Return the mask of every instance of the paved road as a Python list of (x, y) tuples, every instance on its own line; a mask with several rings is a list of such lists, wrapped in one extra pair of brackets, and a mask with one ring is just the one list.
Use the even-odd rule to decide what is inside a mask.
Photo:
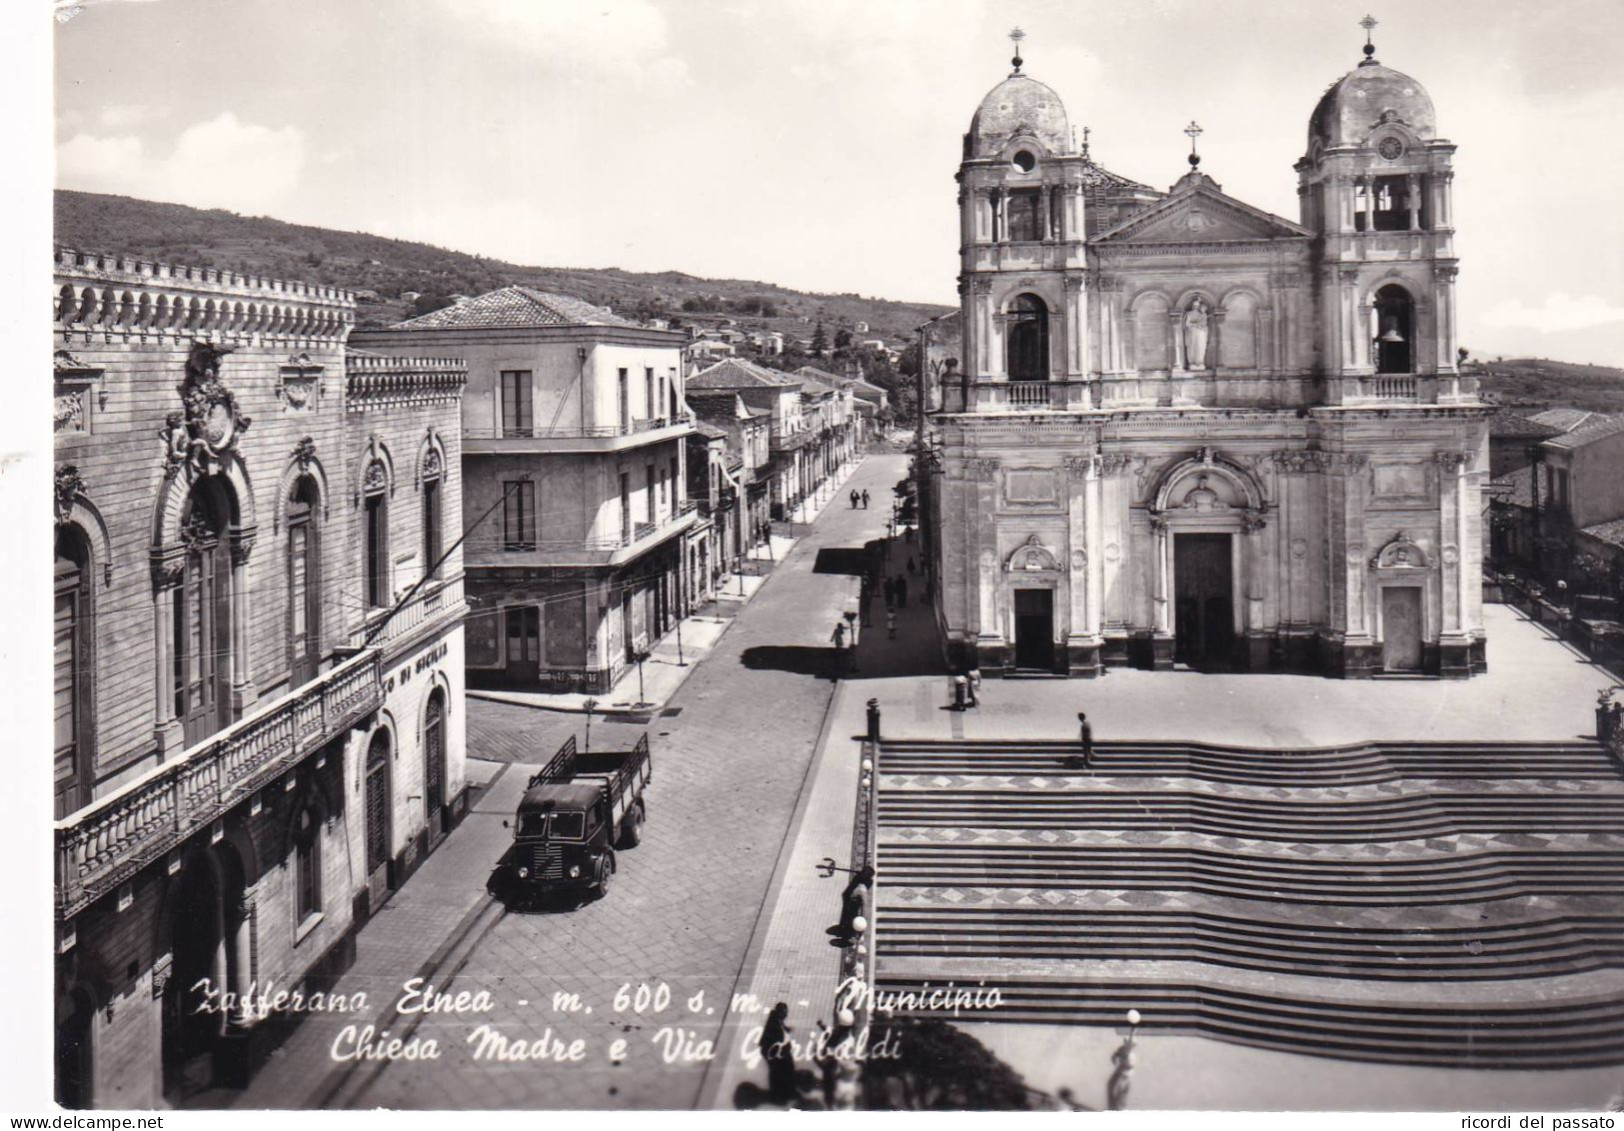
[[(689, 1059), (665, 1064), (659, 1030), (669, 1026), (686, 1030), (689, 1050), (719, 1031), (801, 792), (833, 689), (831, 631), (855, 590), (855, 577), (828, 570), (851, 559), (836, 552), (882, 535), (893, 485), (906, 471), (902, 455), (871, 456), (848, 484), (870, 492), (872, 508), (854, 511), (837, 498), (695, 672), (650, 727), (655, 763), (645, 842), (620, 854), (620, 869), (608, 898), (577, 908), (490, 916), (449, 988), (490, 989), (495, 1002), (488, 1010), (423, 1016), (415, 1035), (438, 1041), (440, 1059), (390, 1063), (349, 1103), (363, 1107), (450, 1108), (689, 1108), (695, 1103), (705, 1063)], [(552, 750), (577, 719), (506, 704), (469, 700), (469, 751), (509, 759)], [(568, 1052), (571, 1041), (584, 1041), (581, 1062), (476, 1060), (469, 1039), (483, 1024), (526, 1052)], [(615, 1010), (616, 992), (646, 983), (670, 988), (666, 1008)], [(638, 728), (595, 722), (594, 746), (634, 737)], [(554, 1009), (554, 993), (580, 994), (581, 1010)], [(615, 1039), (627, 1042), (619, 1062), (609, 1056)], [(688, 999), (702, 992), (705, 999), (691, 1012)]]

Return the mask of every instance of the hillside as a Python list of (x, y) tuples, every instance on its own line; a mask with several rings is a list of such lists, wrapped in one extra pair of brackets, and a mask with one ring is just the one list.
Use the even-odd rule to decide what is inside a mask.
[[(810, 294), (759, 281), (703, 279), (678, 272), (643, 273), (606, 269), (523, 266), (420, 243), (288, 223), (274, 219), (117, 196), (60, 190), (55, 193), (55, 240), (66, 247), (334, 285), (358, 292), (357, 325), (379, 326), (445, 302), (453, 294), (476, 294), (514, 282), (568, 294), (633, 317), (650, 318), (712, 312), (737, 318), (741, 329), (771, 329), (807, 339), (821, 320), (830, 335), (865, 321), (870, 327), (864, 338), (882, 338), (897, 348), (912, 341), (915, 327), (950, 307), (880, 300), (852, 294), (830, 295)], [(399, 296), (416, 291), (424, 297), (412, 304)]]
[(1605, 413), (1624, 413), (1624, 370), (1604, 366), (1579, 364), (1541, 359), (1497, 359), (1479, 363), (1480, 392), (1484, 399), (1503, 405), (1565, 406)]

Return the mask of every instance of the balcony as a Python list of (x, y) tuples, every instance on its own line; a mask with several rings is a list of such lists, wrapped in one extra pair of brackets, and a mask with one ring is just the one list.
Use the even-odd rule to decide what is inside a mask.
[[(426, 583), (413, 599), (384, 624), (382, 630), (368, 643), (381, 646), (409, 636), (419, 628), (442, 614), (450, 614), (460, 619), (465, 611), (462, 573), (453, 577)], [(363, 647), (368, 632), (386, 614), (387, 610), (375, 610), (350, 633), (349, 644), (355, 648)]]
[(1412, 374), (1383, 374), (1365, 378), (1361, 382), (1365, 396), (1384, 400), (1415, 401), (1419, 396), (1419, 386), (1416, 376)]
[(688, 499), (679, 504), (670, 515), (652, 522), (635, 523), (617, 534), (573, 538), (537, 537), (517, 538), (498, 532), (487, 535), (473, 534), (463, 545), (465, 568), (549, 568), (614, 567), (634, 559), (673, 535), (694, 525), (697, 517), (698, 500)]
[(71, 917), (295, 766), (300, 761), (383, 704), (381, 652), (371, 648), (181, 754), (178, 760), (158, 767), (55, 824), (56, 863), (56, 910), (59, 920)]
[(1092, 404), (1087, 381), (1012, 381), (982, 378), (974, 382), (971, 388), (972, 404), (970, 411), (981, 413), (1025, 413), (1051, 411), (1088, 411)]
[(521, 428), (501, 426), (463, 426), (463, 454), (599, 453), (623, 450), (680, 438), (694, 429), (691, 416), (682, 416), (645, 418), (600, 425), (569, 424), (553, 426), (535, 425)]

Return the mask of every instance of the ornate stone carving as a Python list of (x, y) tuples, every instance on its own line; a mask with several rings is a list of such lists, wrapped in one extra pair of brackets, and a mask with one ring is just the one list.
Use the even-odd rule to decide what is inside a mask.
[(165, 447), (165, 475), (172, 478), (185, 466), (200, 474), (218, 472), (223, 457), (234, 449), (241, 434), (251, 423), (251, 419), (240, 412), (235, 395), (220, 381), (220, 362), (232, 349), (200, 341), (193, 343), (186, 365), (186, 380), (180, 392), (185, 414), (171, 412), (159, 437)]
[(1211, 513), (1230, 509), (1230, 505), (1208, 486), (1209, 476), (1202, 472), (1197, 478), (1197, 484), (1188, 491), (1179, 505), (1179, 509), (1194, 511), (1198, 513)]
[(1458, 549), (1454, 544), (1448, 544), (1443, 547), (1441, 551), (1441, 558), (1444, 563), (1448, 565), (1454, 565), (1458, 563), (1460, 557)]
[(1423, 569), (1431, 567), (1431, 563), (1422, 547), (1401, 530), (1394, 535), (1370, 560), (1371, 570), (1394, 569)]
[(1117, 475), (1129, 469), (1133, 463), (1134, 457), (1125, 453), (1108, 453), (1099, 457), (1099, 465), (1101, 474), (1107, 476)]
[(1471, 461), (1471, 453), (1451, 450), (1435, 452), (1435, 459), (1442, 472), (1449, 474), (1455, 474)]
[(1306, 557), (1308, 548), (1306, 540), (1301, 538), (1294, 538), (1290, 544), (1290, 552), (1292, 557), (1298, 559), (1302, 559)]
[(1081, 572), (1086, 568), (1087, 562), (1087, 556), (1086, 551), (1079, 549), (1073, 551), (1070, 557), (1071, 569), (1075, 572)]
[(303, 473), (308, 471), (312, 463), (316, 461), (317, 456), (315, 443), (310, 436), (305, 436), (299, 440), (295, 446), (293, 456), (295, 462)]
[(978, 275), (971, 278), (971, 289), (976, 294), (990, 294), (992, 290), (992, 280), (989, 276)]
[(1000, 466), (999, 461), (991, 458), (979, 457), (970, 459), (965, 462), (965, 468), (970, 477), (976, 480), (984, 482), (991, 482), (995, 480)]
[(1063, 287), (1066, 292), (1077, 293), (1083, 291), (1086, 282), (1082, 276), (1066, 276), (1063, 280)]
[(1249, 509), (1243, 513), (1242, 518), (1243, 531), (1248, 534), (1254, 534), (1263, 530), (1267, 525), (1267, 521), (1262, 511)]
[(290, 411), (305, 411), (320, 400), (324, 367), (312, 359), (308, 353), (291, 356), (280, 368), (280, 382), (278, 394)]
[(55, 520), (58, 525), (66, 524), (70, 519), (76, 497), (85, 491), (85, 482), (76, 465), (65, 464), (56, 468), (54, 479), (54, 500)]
[(1106, 544), (1104, 554), (1106, 561), (1114, 563), (1120, 560), (1121, 552), (1119, 545), (1114, 542)]
[(443, 462), (438, 448), (431, 444), (425, 452), (422, 462), (421, 477), (426, 480), (439, 477), (443, 470)]
[(1043, 545), (1038, 535), (1032, 534), (1011, 556), (1006, 564), (1006, 569), (1010, 572), (1036, 572), (1057, 570), (1060, 566), (1053, 553)]
[(1095, 456), (1069, 456), (1064, 459), (1064, 465), (1068, 478), (1074, 481), (1080, 481), (1088, 478), (1090, 472), (1097, 470), (1098, 462)]
[(86, 389), (71, 389), (57, 392), (54, 398), (53, 430), (57, 435), (64, 432), (73, 433), (85, 432), (87, 415), (85, 404)]
[(172, 972), (173, 962), (173, 955), (171, 951), (158, 956), (154, 963), (152, 971), (152, 1000), (162, 1000)]
[(230, 539), (229, 550), (233, 564), (239, 566), (245, 565), (251, 556), (255, 544), (256, 532), (252, 530), (239, 532)]
[(381, 460), (374, 459), (367, 467), (363, 477), (362, 486), (362, 494), (371, 494), (381, 492), (387, 489), (388, 483), (387, 471)]

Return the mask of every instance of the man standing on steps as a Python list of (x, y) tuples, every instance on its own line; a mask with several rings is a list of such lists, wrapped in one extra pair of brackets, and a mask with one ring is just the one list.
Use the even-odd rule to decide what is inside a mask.
[(1079, 726), (1080, 758), (1082, 768), (1086, 770), (1090, 767), (1093, 754), (1093, 738), (1092, 727), (1087, 718), (1086, 713), (1078, 712)]

